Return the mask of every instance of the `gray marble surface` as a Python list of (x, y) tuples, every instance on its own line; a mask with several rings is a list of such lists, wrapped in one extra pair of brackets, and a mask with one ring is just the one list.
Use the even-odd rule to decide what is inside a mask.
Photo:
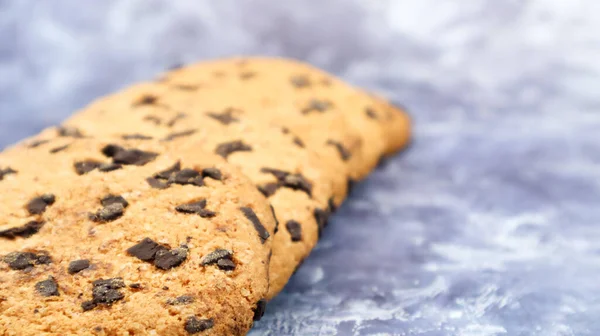
[(332, 221), (321, 242), (284, 291), (269, 305), (267, 314), (250, 335), (600, 335), (600, 105), (600, 2), (569, 0), (460, 0), (379, 0), (279, 1), (257, 0), (182, 1), (134, 0), (127, 1), (1, 0), (0, 5), (0, 148), (57, 122), (96, 97), (151, 77), (172, 64), (236, 54), (286, 55), (308, 61), (355, 83), (385, 94), (410, 108), (416, 124), (413, 147), (388, 162), (356, 188)]

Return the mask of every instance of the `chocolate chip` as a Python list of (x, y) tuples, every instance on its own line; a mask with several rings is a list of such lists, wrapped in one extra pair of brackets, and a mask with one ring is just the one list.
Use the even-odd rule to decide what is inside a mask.
[(178, 161), (171, 167), (154, 175), (154, 178), (167, 180), (175, 173), (179, 172), (181, 169), (181, 165), (179, 161)]
[(202, 170), (202, 177), (209, 177), (216, 180), (222, 180), (222, 174), (220, 170), (216, 168), (206, 168)]
[(350, 159), (351, 155), (350, 151), (341, 143), (333, 140), (328, 140), (327, 143), (327, 145), (331, 145), (335, 146), (339, 153), (343, 161), (348, 161), (346, 160)]
[(148, 94), (141, 97), (136, 101), (133, 103), (133, 107), (134, 106), (151, 105), (156, 103), (158, 97)]
[(376, 111), (372, 108), (370, 107), (366, 107), (364, 111), (367, 116), (372, 119), (377, 120), (378, 118)]
[(200, 186), (204, 186), (203, 179), (200, 173), (192, 169), (186, 168), (171, 175), (168, 181), (169, 184), (191, 185)]
[(121, 146), (113, 144), (109, 144), (105, 146), (104, 146), (101, 151), (103, 154), (104, 155), (108, 157), (114, 157), (117, 153), (121, 151), (125, 151), (125, 149)]
[(68, 273), (72, 275), (90, 267), (90, 264), (89, 260), (85, 259), (80, 259), (82, 260), (75, 260), (71, 262), (70, 263), (68, 267)]
[(245, 80), (250, 79), (256, 76), (256, 74), (257, 73), (248, 71), (246, 72), (242, 72), (240, 75), (240, 79)]
[(194, 297), (189, 295), (184, 295), (176, 298), (170, 298), (166, 300), (166, 303), (170, 305), (186, 305), (194, 302)]
[(130, 288), (135, 289), (141, 289), (142, 287), (143, 286), (139, 283), (133, 283), (129, 285)]
[(124, 208), (123, 204), (119, 203), (113, 203), (101, 209), (94, 214), (89, 215), (90, 220), (101, 223), (113, 221), (121, 217), (124, 213)]
[(74, 165), (75, 170), (78, 175), (82, 175), (88, 173), (101, 166), (102, 164), (101, 162), (93, 160), (88, 160), (84, 161), (76, 162)]
[(164, 286), (163, 285), (162, 290), (166, 290), (164, 291), (169, 290), (169, 287), (168, 286)]
[(50, 275), (47, 280), (41, 281), (37, 283), (36, 282), (35, 288), (38, 293), (42, 296), (46, 297), (55, 296), (59, 296), (58, 285), (54, 278)]
[(247, 207), (241, 207), (240, 209), (246, 218), (251, 221), (255, 229), (258, 233), (260, 239), (262, 244), (264, 244), (267, 239), (269, 238), (270, 234), (262, 224), (259, 219), (251, 208)]
[(176, 207), (176, 211), (181, 213), (192, 214), (197, 214), (202, 217), (207, 218), (213, 217), (217, 214), (215, 212), (205, 209), (207, 203), (205, 199), (196, 202), (180, 205)]
[(108, 172), (120, 169), (122, 168), (122, 166), (121, 164), (111, 163), (103, 163), (105, 164), (101, 164), (98, 168), (99, 171), (104, 172)]
[(240, 120), (237, 118), (233, 116), (234, 112), (238, 112), (240, 111), (232, 108), (227, 108), (229, 109), (224, 110), (221, 114), (213, 112), (211, 112), (207, 113), (208, 116), (213, 118), (225, 125), (228, 125), (234, 122), (238, 122)]
[(235, 269), (236, 265), (232, 260), (226, 259), (222, 259), (217, 262), (217, 264), (218, 268), (224, 271), (231, 271)]
[(258, 186), (258, 189), (265, 197), (269, 197), (275, 194), (280, 185), (279, 183), (269, 183), (262, 185)]
[(152, 122), (156, 125), (160, 125), (162, 123), (161, 119), (155, 116), (151, 115), (144, 117), (144, 119), (143, 120)]
[(312, 99), (308, 104), (302, 111), (303, 114), (307, 114), (313, 112), (322, 112), (320, 113), (327, 111), (330, 107), (331, 109), (332, 105), (330, 102), (323, 100), (316, 99)]
[(197, 317), (193, 316), (189, 316), (186, 320), (185, 325), (185, 329), (188, 334), (195, 334), (210, 329), (214, 326), (214, 322), (213, 319), (198, 319)]
[(312, 184), (300, 174), (292, 174), (285, 177), (283, 181), (283, 186), (296, 190), (302, 191), (306, 193), (312, 197)]
[(191, 129), (189, 130), (178, 132), (172, 133), (168, 135), (160, 141), (171, 141), (178, 138), (183, 137), (189, 136), (197, 132), (196, 131), (195, 129)]
[(182, 264), (187, 257), (188, 253), (188, 249), (184, 247), (180, 247), (170, 250), (159, 250), (156, 254), (154, 262), (155, 266), (160, 269), (167, 270), (178, 266)]
[(178, 121), (187, 117), (188, 116), (184, 113), (179, 113), (179, 114), (174, 117), (174, 118), (169, 121), (168, 121), (166, 125), (169, 127), (173, 127)]
[(51, 140), (36, 140), (32, 142), (26, 147), (31, 148), (35, 148), (40, 146), (49, 142)]
[(211, 265), (217, 263), (219, 260), (224, 259), (231, 259), (234, 253), (230, 250), (224, 249), (217, 249), (212, 252), (208, 254), (202, 259), (201, 264), (202, 266)]
[(131, 149), (127, 150), (122, 150), (117, 152), (113, 157), (113, 162), (117, 164), (133, 165), (142, 166), (154, 160), (158, 155), (157, 153), (149, 152), (144, 151), (136, 149)]
[(301, 226), (299, 222), (292, 220), (290, 220), (286, 222), (286, 228), (289, 233), (291, 237), (292, 242), (297, 242), (302, 240), (302, 230)]
[(144, 135), (137, 133), (133, 133), (135, 134), (130, 134), (122, 135), (122, 139), (127, 140), (149, 140), (153, 139), (153, 137)]
[(82, 307), (85, 311), (93, 308), (99, 304), (105, 304), (109, 305), (116, 301), (120, 300), (124, 298), (124, 294), (119, 291), (120, 288), (124, 288), (125, 284), (122, 278), (114, 278), (110, 279), (100, 279), (92, 282), (93, 287), (92, 292), (93, 301), (89, 301), (83, 303)]
[(109, 194), (101, 199), (101, 204), (104, 208), (113, 204), (120, 204), (124, 207), (122, 208), (127, 208), (129, 204), (122, 196), (118, 195)]
[(313, 213), (315, 219), (318, 226), (318, 230), (319, 236), (320, 238), (323, 229), (326, 227), (329, 215), (329, 212), (325, 210), (318, 208), (316, 208)]
[(279, 222), (276, 216), (274, 208), (271, 204), (270, 207), (275, 223), (274, 233), (276, 233), (278, 232)]
[(283, 181), (290, 173), (282, 170), (272, 168), (262, 167), (260, 171), (264, 173), (266, 173), (274, 175), (279, 181)]
[(295, 75), (290, 78), (290, 82), (297, 88), (302, 88), (310, 86), (311, 84), (308, 78), (308, 77), (300, 75)]
[(168, 188), (168, 184), (165, 182), (164, 182), (152, 177), (146, 179), (147, 183), (153, 188), (158, 189), (166, 189)]
[(255, 321), (259, 321), (263, 316), (266, 310), (267, 300), (265, 299), (260, 299), (257, 303), (256, 307), (254, 310), (254, 315), (253, 320)]
[(8, 167), (7, 168), (1, 169), (0, 170), (0, 181), (2, 181), (5, 176), (11, 174), (15, 174), (18, 172)]
[(57, 128), (57, 132), (58, 136), (65, 137), (82, 138), (84, 137), (82, 133), (76, 128), (72, 127), (67, 127), (61, 126)]
[(45, 252), (41, 252), (37, 254), (30, 252), (11, 252), (4, 257), (4, 262), (6, 262), (11, 269), (16, 270), (22, 270), (30, 268), (34, 266), (34, 265), (47, 264), (51, 263), (52, 261), (51, 257)]
[(39, 232), (39, 231), (43, 226), (46, 223), (42, 221), (31, 221), (21, 226), (8, 229), (0, 231), (0, 238), (13, 239), (17, 237), (27, 238)]
[(52, 194), (45, 194), (35, 198), (30, 201), (29, 202), (26, 207), (30, 215), (37, 215), (41, 214), (46, 210), (47, 206), (54, 204), (55, 200), (55, 196)]
[(294, 137), (293, 142), (298, 146), (302, 148), (305, 148), (305, 145), (302, 140), (298, 137)]
[(149, 238), (144, 238), (141, 242), (127, 249), (127, 253), (143, 261), (153, 261), (157, 253), (162, 250), (168, 250), (167, 248), (155, 242)]
[(218, 145), (215, 151), (216, 153), (217, 154), (226, 159), (229, 155), (235, 152), (244, 151), (251, 151), (252, 147), (246, 144), (239, 140), (235, 141), (234, 141)]
[(66, 149), (71, 145), (69, 144), (67, 144), (62, 146), (56, 147), (48, 151), (52, 154), (54, 154), (62, 151)]

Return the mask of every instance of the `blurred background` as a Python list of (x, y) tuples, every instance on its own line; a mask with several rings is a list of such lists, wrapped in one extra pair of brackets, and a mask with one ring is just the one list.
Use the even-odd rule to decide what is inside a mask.
[(413, 147), (387, 162), (357, 188), (332, 221), (317, 248), (278, 298), (269, 304), (265, 318), (257, 324), (250, 335), (600, 335), (600, 219), (600, 33), (600, 2), (589, 0), (446, 0), (374, 0), (280, 1), (258, 0), (183, 1), (154, 0), (104, 1), (55, 0), (0, 0), (0, 149), (60, 121), (95, 98), (142, 80), (151, 80), (171, 65), (233, 55), (282, 55), (310, 62), (352, 83), (379, 92), (408, 107), (416, 123)]

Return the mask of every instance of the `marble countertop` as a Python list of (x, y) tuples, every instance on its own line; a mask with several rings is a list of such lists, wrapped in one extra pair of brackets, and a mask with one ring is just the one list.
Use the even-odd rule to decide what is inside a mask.
[(283, 55), (309, 61), (349, 81), (384, 94), (409, 108), (415, 122), (415, 139), (409, 150), (392, 158), (358, 186), (333, 219), (321, 242), (280, 296), (270, 303), (264, 319), (257, 323), (250, 335), (562, 335), (600, 335), (600, 116), (600, 24), (595, 13), (600, 13), (600, 2), (569, 0), (494, 1), (490, 0), (415, 1), (373, 0), (286, 1), (250, 0), (190, 1), (145, 0), (125, 1), (0, 1), (0, 148), (58, 122), (94, 98), (153, 76), (173, 64), (237, 54)]

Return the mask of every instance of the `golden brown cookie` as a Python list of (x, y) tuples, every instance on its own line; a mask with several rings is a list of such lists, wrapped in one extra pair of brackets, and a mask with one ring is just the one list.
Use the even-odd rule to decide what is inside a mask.
[(101, 140), (82, 138), (78, 130), (60, 129), (61, 137), (31, 139), (0, 154), (0, 212), (3, 220), (0, 224), (0, 335), (111, 335), (136, 334), (175, 335), (190, 334), (213, 335), (243, 335), (263, 313), (268, 286), (268, 265), (275, 220), (265, 199), (240, 171), (211, 153), (204, 152), (192, 141), (178, 143), (177, 147), (141, 139), (123, 140), (119, 139)]

